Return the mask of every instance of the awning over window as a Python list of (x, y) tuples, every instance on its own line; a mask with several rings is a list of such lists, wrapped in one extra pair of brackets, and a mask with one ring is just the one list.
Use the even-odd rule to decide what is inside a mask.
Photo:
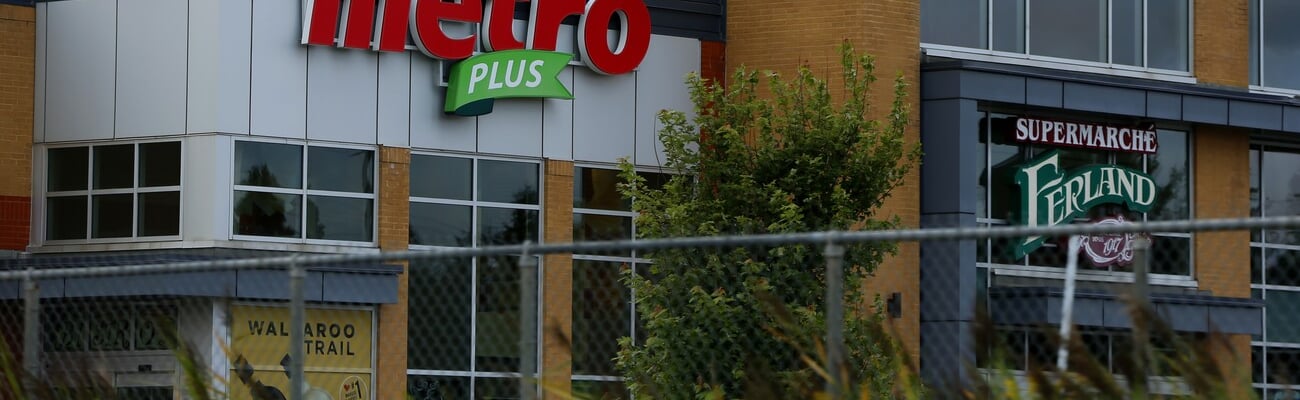
[[(1262, 334), (1262, 300), (1190, 294), (1151, 293), (1150, 300), (1157, 313), (1174, 331), (1233, 334)], [(989, 312), (994, 322), (1000, 324), (1027, 325), (1060, 324), (1064, 289), (1056, 287), (991, 287), (988, 292), (989, 302)], [(1078, 290), (1075, 295), (1073, 319), (1076, 326), (1102, 328), (1127, 329), (1133, 326), (1127, 310), (1128, 304), (1122, 300), (1119, 294), (1097, 290)]]

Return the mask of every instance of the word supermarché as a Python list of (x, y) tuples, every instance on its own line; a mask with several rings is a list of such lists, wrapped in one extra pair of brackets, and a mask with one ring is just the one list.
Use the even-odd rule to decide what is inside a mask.
[[(568, 16), (580, 16), (577, 30), (579, 51), (583, 62), (592, 69), (603, 74), (614, 75), (630, 72), (640, 64), (648, 50), (651, 34), (650, 13), (642, 0), (532, 0), (525, 41), (517, 38), (513, 31), (515, 0), (460, 0), (456, 2), (441, 0), (305, 0), (304, 7), (302, 44), (329, 45), (350, 48), (398, 52), (405, 51), (408, 30), (417, 48), (430, 57), (447, 60), (461, 60), (473, 55), (477, 40), (487, 52), (520, 49), (555, 51), (561, 22)], [(444, 22), (480, 24), (480, 32), (462, 37), (455, 37), (444, 29)], [(607, 31), (611, 21), (616, 18), (619, 23), (619, 34), (613, 46), (608, 43)]]

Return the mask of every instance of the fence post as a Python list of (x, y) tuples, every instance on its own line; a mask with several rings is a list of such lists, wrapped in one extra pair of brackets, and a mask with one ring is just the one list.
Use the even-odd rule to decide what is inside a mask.
[[(41, 346), (40, 332), (42, 327), (40, 319), (41, 309), (39, 293), (39, 285), (33, 277), (34, 268), (29, 267), (23, 280), (24, 296), (24, 324), (23, 347), (23, 365), (28, 377), (31, 381), (27, 382), (25, 386), (30, 390), (35, 388), (35, 382), (40, 380), (42, 375)], [(32, 393), (28, 393), (29, 397), (34, 397)]]
[(1133, 302), (1130, 317), (1133, 322), (1133, 343), (1136, 368), (1135, 381), (1133, 388), (1137, 390), (1132, 399), (1146, 399), (1149, 391), (1148, 380), (1150, 356), (1149, 349), (1149, 323), (1147, 319), (1153, 311), (1150, 307), (1149, 300), (1149, 255), (1150, 239), (1145, 235), (1138, 235), (1133, 241), (1134, 257), (1133, 267), (1134, 277), (1134, 284), (1132, 290)]
[(1057, 372), (1062, 374), (1068, 369), (1069, 351), (1069, 344), (1071, 340), (1076, 282), (1078, 267), (1078, 255), (1081, 244), (1081, 237), (1077, 235), (1070, 235), (1068, 242), (1067, 264), (1061, 313), (1062, 317), (1059, 329), (1060, 343), (1058, 349)]
[(826, 384), (826, 392), (831, 400), (841, 399), (843, 386), (841, 380), (841, 375), (843, 359), (843, 325), (844, 321), (843, 298), (843, 265), (844, 247), (833, 242), (828, 242), (824, 250), (824, 255), (826, 262), (826, 306), (825, 315), (827, 326), (826, 351), (826, 372), (828, 376)]
[(520, 336), (519, 340), (520, 350), (520, 379), (519, 383), (520, 399), (525, 400), (534, 400), (537, 391), (535, 382), (542, 380), (539, 372), (537, 374), (537, 349), (536, 326), (538, 302), (537, 275), (537, 259), (528, 252), (529, 243), (525, 242), (518, 264), (520, 276)]
[(290, 305), (291, 320), (289, 351), (290, 362), (288, 366), (290, 375), (290, 381), (289, 396), (290, 400), (303, 400), (305, 384), (304, 367), (304, 337), (305, 315), (304, 282), (306, 275), (305, 269), (295, 261), (291, 261), (289, 267), (291, 300)]

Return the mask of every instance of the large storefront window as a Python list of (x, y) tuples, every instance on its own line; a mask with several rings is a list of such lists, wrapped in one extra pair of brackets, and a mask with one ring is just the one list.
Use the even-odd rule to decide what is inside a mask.
[(363, 149), (308, 146), (281, 143), (236, 141), (234, 160), (233, 235), (239, 236), (301, 240), (316, 242), (373, 242), (375, 225), (375, 163), (373, 150)]
[(1251, 81), (1253, 85), (1296, 91), (1300, 91), (1300, 75), (1294, 72), (1300, 68), (1300, 42), (1295, 39), (1300, 36), (1300, 26), (1294, 22), (1300, 18), (1300, 3), (1292, 0), (1250, 0), (1250, 45)]
[[(647, 273), (650, 261), (639, 257), (635, 252), (625, 252), (598, 254), (575, 254), (573, 270), (573, 375), (575, 392), (595, 398), (627, 398), (627, 394), (614, 362), (619, 348), (618, 339), (628, 337), (637, 338), (637, 319), (631, 290), (620, 281), (620, 276), (626, 272)], [(616, 185), (622, 181), (617, 170), (586, 167), (576, 167), (574, 175), (573, 241), (624, 240), (635, 237), (631, 202), (618, 192)], [(668, 175), (644, 172), (641, 174), (651, 186), (665, 182)]]
[[(1287, 390), (1300, 390), (1300, 337), (1300, 314), (1295, 313), (1300, 301), (1300, 230), (1254, 230), (1251, 235), (1252, 257), (1252, 297), (1264, 300), (1264, 335), (1254, 337), (1254, 383), (1269, 396), (1284, 394)], [(1251, 216), (1263, 217), (1300, 215), (1300, 148), (1265, 145), (1252, 146), (1250, 154), (1251, 172)]]
[[(435, 260), (411, 265), (408, 334), (412, 338), (408, 353), (409, 391), (417, 398), (475, 398), (518, 397), (520, 294), (518, 256)], [(527, 241), (538, 242), (540, 231), (540, 164), (531, 162), (419, 154), (412, 154), (410, 174), (410, 244), (413, 249), (424, 249), (518, 244)]]
[(180, 233), (181, 143), (177, 141), (50, 148), (47, 152), (46, 169), (45, 239), (51, 241), (147, 238), (176, 238)]
[(1123, 68), (1144, 68), (1184, 72), (1189, 70), (1190, 29), (1189, 0), (922, 0), (921, 5), (921, 41), (926, 44), (987, 51), (997, 54), (1021, 58), (1030, 56), (1081, 61)]
[[(980, 143), (986, 161), (978, 182), (977, 222), (987, 226), (1022, 224), (1034, 216), (1024, 215), (1028, 209), (1022, 198), (1022, 187), (1016, 180), (1017, 173), (1028, 165), (1053, 154), (1057, 156), (1059, 171), (1065, 174), (1101, 167), (1117, 172), (1128, 171), (1143, 174), (1153, 182), (1154, 199), (1146, 212), (1129, 208), (1126, 203), (1104, 203), (1081, 210), (1059, 223), (1093, 223), (1104, 220), (1178, 220), (1191, 218), (1189, 140), (1187, 132), (1161, 129), (1139, 129), (1154, 134), (1148, 135), (1155, 152), (1125, 151), (1121, 139), (1114, 150), (1094, 147), (1015, 140), (1019, 116), (989, 113), (982, 119)], [(1027, 270), (1049, 271), (1065, 266), (1064, 238), (1045, 238), (1042, 245), (1021, 257), (1014, 251), (1020, 240), (991, 240), (978, 244), (977, 256), (981, 266)], [(1165, 233), (1152, 237), (1152, 273), (1185, 277), (1192, 274), (1191, 234)], [(1123, 262), (1098, 262), (1088, 257), (1081, 257), (1082, 265), (1093, 273), (1126, 272), (1129, 267)], [(1087, 128), (1110, 129), (1104, 124), (1077, 123), (1079, 130)], [(1036, 120), (1067, 128), (1070, 123)], [(1100, 172), (1094, 180), (1087, 181), (1102, 188)], [(1129, 136), (1120, 133), (1117, 138), (1133, 138), (1140, 134), (1134, 133)], [(1131, 139), (1130, 144), (1136, 146), (1140, 139)]]

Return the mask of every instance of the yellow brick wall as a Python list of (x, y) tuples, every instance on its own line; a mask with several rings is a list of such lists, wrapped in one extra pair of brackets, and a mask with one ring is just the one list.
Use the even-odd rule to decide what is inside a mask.
[[(383, 305), (379, 306), (379, 323), (377, 339), (377, 366), (375, 388), (376, 399), (401, 399), (406, 397), (407, 379), (408, 296), (409, 266), (404, 264), (404, 271), (398, 281), (398, 300), (396, 304)], [(381, 251), (400, 251), (408, 249), (410, 160), (410, 149), (381, 146), (379, 154), (380, 175), (379, 190), (379, 240)]]
[[(838, 46), (846, 39), (858, 50), (875, 56), (878, 81), (872, 91), (875, 102), (873, 118), (880, 119), (886, 115), (892, 95), (892, 80), (901, 73), (908, 83), (908, 105), (911, 111), (911, 122), (906, 136), (911, 144), (919, 142), (919, 0), (836, 0), (817, 2), (795, 2), (771, 0), (727, 1), (727, 40), (725, 58), (728, 72), (742, 65), (752, 69), (773, 70), (789, 77), (801, 65), (807, 65), (816, 73), (830, 79), (832, 89), (840, 83)], [(917, 244), (909, 243), (901, 246), (898, 255), (887, 260), (876, 272), (876, 277), (866, 285), (872, 293), (901, 292), (903, 297), (903, 317), (894, 322), (905, 346), (915, 355), (919, 344), (919, 258)], [(919, 223), (919, 165), (913, 167), (903, 186), (894, 190), (879, 216), (899, 216), (904, 227), (917, 227)]]
[[(1194, 161), (1195, 179), (1193, 183), (1195, 204), (1194, 212), (1196, 218), (1242, 218), (1250, 216), (1249, 147), (1250, 131), (1202, 125), (1195, 128)], [(1250, 272), (1249, 231), (1229, 231), (1224, 232), (1202, 232), (1195, 235), (1195, 260), (1196, 276), (1202, 290), (1211, 290), (1215, 296), (1250, 297)]]
[[(547, 399), (561, 399), (560, 393), (567, 393), (570, 389), (572, 326), (572, 256), (567, 254), (552, 254), (544, 256), (543, 301), (542, 372), (544, 376)], [(573, 161), (547, 160), (545, 164), (544, 201), (544, 231), (543, 242), (548, 243), (567, 243), (572, 241), (572, 220), (574, 165)]]
[(1246, 87), (1249, 82), (1249, 33), (1248, 0), (1215, 0), (1213, 1), (1194, 1), (1194, 59), (1193, 69), (1199, 83), (1223, 86)]
[(0, 250), (25, 250), (28, 243), (31, 214), (31, 169), (32, 155), (35, 48), (35, 8), (0, 4), (0, 172), (0, 208)]

